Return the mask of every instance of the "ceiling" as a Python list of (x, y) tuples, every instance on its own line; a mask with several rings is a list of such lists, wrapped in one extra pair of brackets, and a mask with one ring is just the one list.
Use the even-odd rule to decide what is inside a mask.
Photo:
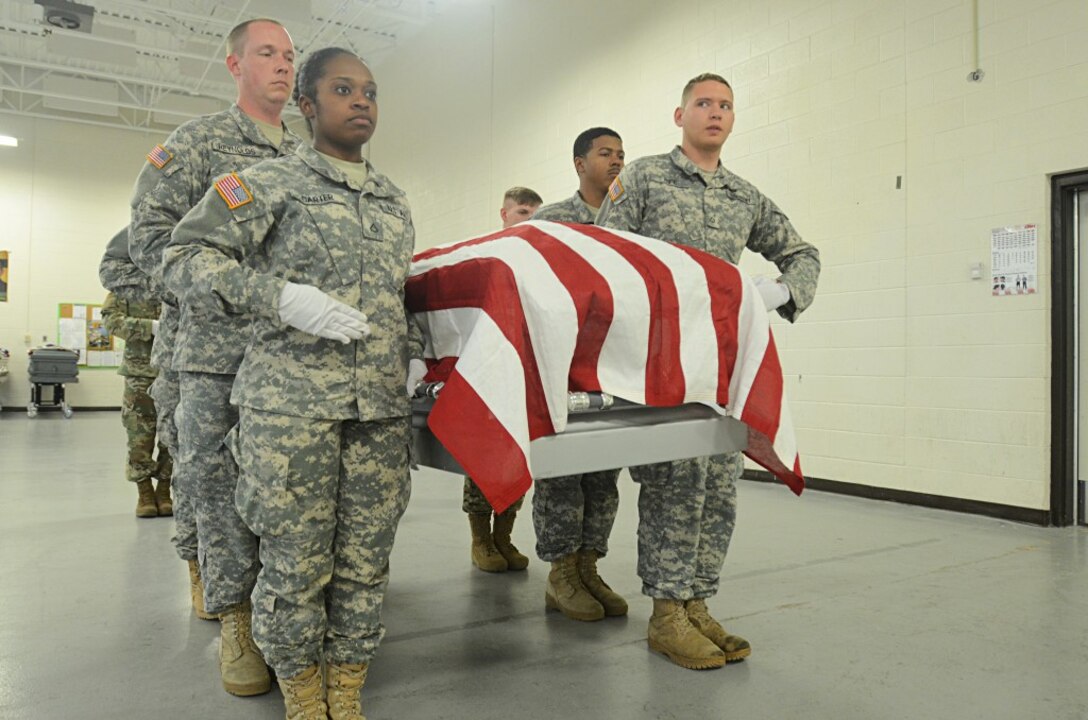
[(82, 0), (0, 0), (0, 112), (140, 130), (168, 131), (185, 120), (227, 107), (236, 96), (235, 86), (223, 63), (225, 36), (236, 23), (254, 17), (274, 17), (287, 27), (301, 55), (311, 48), (339, 45), (351, 48), (376, 67), (406, 39), (459, 0)]

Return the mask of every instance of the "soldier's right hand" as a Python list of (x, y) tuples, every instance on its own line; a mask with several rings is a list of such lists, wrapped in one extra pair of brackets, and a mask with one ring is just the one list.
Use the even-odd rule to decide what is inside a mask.
[(278, 309), (281, 321), (300, 330), (321, 337), (336, 340), (345, 344), (369, 334), (370, 330), (365, 314), (334, 299), (316, 287), (288, 282), (284, 287), (279, 298)]

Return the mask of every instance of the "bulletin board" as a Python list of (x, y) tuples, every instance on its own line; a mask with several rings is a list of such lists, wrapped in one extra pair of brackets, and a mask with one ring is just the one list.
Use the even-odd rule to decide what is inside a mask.
[(123, 358), (123, 341), (112, 336), (105, 326), (101, 312), (101, 305), (72, 303), (63, 303), (58, 306), (58, 324), (57, 345), (80, 352), (78, 364), (87, 368), (102, 367), (119, 367)]

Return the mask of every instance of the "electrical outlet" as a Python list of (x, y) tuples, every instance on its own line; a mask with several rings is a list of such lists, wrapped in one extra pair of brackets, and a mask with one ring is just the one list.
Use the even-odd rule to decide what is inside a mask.
[(24, 344), (29, 345), (31, 344), (32, 340), (31, 336), (29, 333), (24, 335)]

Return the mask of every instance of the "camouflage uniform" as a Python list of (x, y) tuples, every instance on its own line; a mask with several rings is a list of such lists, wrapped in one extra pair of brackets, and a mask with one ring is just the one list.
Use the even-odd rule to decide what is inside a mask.
[[(240, 409), (240, 424), (230, 439), (240, 471), (235, 503), (244, 520), (260, 536), (262, 566), (253, 594), (254, 638), (279, 677), (293, 677), (324, 658), (335, 665), (369, 662), (384, 632), (380, 616), (394, 534), (409, 497), (410, 406), (405, 393), (407, 359), (422, 356), (422, 335), (403, 305), (403, 288), (413, 252), (414, 231), (404, 194), (385, 177), (372, 171), (360, 187), (307, 145), (291, 157), (268, 161), (237, 174), (253, 199), (231, 210), (213, 189), (178, 226), (164, 257), (165, 280), (183, 303), (250, 318), (253, 330), (230, 398)], [(279, 320), (278, 303), (285, 281), (315, 286), (368, 316), (371, 334), (345, 345), (288, 327)]]
[[(229, 404), (230, 391), (248, 337), (249, 323), (239, 316), (226, 316), (180, 303), (170, 366), (178, 375), (178, 407), (175, 417), (179, 442), (178, 479), (191, 496), (197, 522), (200, 571), (204, 584), (204, 607), (208, 613), (218, 613), (243, 602), (250, 596), (259, 568), (257, 537), (240, 519), (233, 502), (238, 470), (222, 440), (238, 420), (237, 411)], [(252, 166), (265, 159), (292, 153), (298, 144), (298, 137), (286, 129), (278, 149), (240, 108), (235, 106), (223, 112), (197, 119), (180, 126), (162, 145), (171, 157), (161, 168), (149, 161), (138, 181), (134, 220), (138, 225), (140, 251), (150, 263), (159, 263), (173, 226), (201, 199), (217, 177)]]
[[(581, 550), (594, 550), (601, 558), (607, 554), (609, 537), (618, 511), (619, 498), (617, 484), (619, 469), (547, 479), (535, 482), (532, 502), (533, 518), (537, 541), (536, 554), (543, 560), (551, 562)], [(533, 219), (572, 223), (594, 224), (595, 212), (582, 198), (580, 192), (576, 192), (570, 199), (542, 207), (534, 214)]]
[(122, 409), (122, 421), (126, 430), (128, 451), (126, 471), (126, 479), (134, 483), (153, 479), (170, 480), (172, 473), (172, 460), (168, 450), (161, 441), (158, 445), (158, 459), (154, 458), (156, 443), (156, 416), (155, 407), (148, 390), (157, 373), (150, 365), (150, 354), (153, 335), (152, 320), (158, 317), (160, 309), (158, 300), (125, 300), (110, 292), (102, 308), (103, 321), (109, 332), (125, 341), (123, 361), (118, 371), (125, 379)]
[[(149, 366), (157, 373), (146, 390), (153, 403), (158, 441), (166, 447), (172, 462), (178, 453), (177, 431), (174, 422), (174, 415), (178, 402), (176, 373), (169, 369), (168, 357), (161, 351), (160, 336), (170, 333), (171, 326), (166, 314), (167, 306), (162, 304), (159, 331), (148, 343), (150, 358)], [(130, 227), (126, 227), (117, 233), (109, 242), (99, 268), (101, 284), (120, 298), (144, 300), (149, 296), (160, 298), (164, 293), (160, 280), (148, 274), (135, 264), (129, 253)], [(171, 478), (174, 491), (173, 514), (175, 525), (175, 534), (172, 540), (179, 558), (186, 561), (197, 560), (197, 531), (195, 515), (190, 498), (184, 491), (179, 489), (175, 478)]]
[[(102, 286), (119, 298), (124, 300), (145, 301), (149, 298), (157, 299), (162, 296), (162, 286), (137, 267), (130, 258), (128, 249), (129, 229), (127, 225), (110, 239), (99, 267), (99, 276)], [(148, 364), (150, 361), (151, 341), (148, 341)]]
[[(778, 279), (788, 287), (792, 299), (777, 312), (792, 323), (813, 300), (820, 270), (818, 250), (802, 241), (782, 211), (752, 185), (721, 166), (713, 173), (702, 171), (676, 147), (671, 153), (643, 158), (625, 166), (596, 217), (597, 224), (691, 246), (736, 264), (745, 246), (775, 263), (783, 275)], [(736, 482), (744, 468), (741, 453), (728, 454), (631, 468), (632, 478), (641, 485), (638, 572), (643, 582), (643, 593), (655, 598), (683, 600), (711, 597), (717, 592), (721, 568), (728, 549), (736, 514)]]

